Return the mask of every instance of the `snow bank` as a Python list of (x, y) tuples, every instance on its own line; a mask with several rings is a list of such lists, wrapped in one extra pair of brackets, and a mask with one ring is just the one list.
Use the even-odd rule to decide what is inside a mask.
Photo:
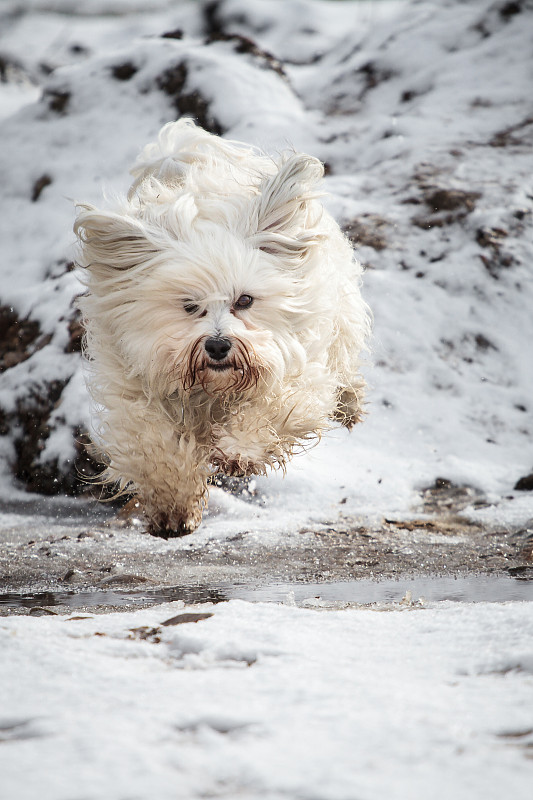
[[(284, 484), (279, 476), (257, 481), (266, 503), (265, 520), (281, 526), (335, 516), (339, 510), (353, 514), (409, 512), (418, 490), (439, 476), (478, 488), (493, 504), (510, 495), (517, 479), (531, 471), (532, 309), (531, 93), (532, 63), (528, 57), (533, 9), (528, 2), (462, 2), (358, 3), (292, 0), (281, 5), (263, 0), (173, 4), (158, 2), (148, 14), (136, 4), (85, 2), (82, 17), (71, 2), (24, 4), (24, 15), (11, 14), (21, 5), (12, 0), (1, 13), (8, 23), (0, 39), (4, 60), (43, 88), (41, 98), (10, 114), (12, 99), (0, 92), (3, 177), (1, 323), (6, 330), (0, 389), (0, 445), (6, 489), (10, 470), (24, 486), (41, 491), (79, 491), (78, 467), (91, 472), (79, 443), (91, 424), (79, 365), (79, 328), (73, 302), (78, 290), (71, 230), (74, 200), (98, 201), (103, 187), (112, 193), (127, 186), (127, 170), (138, 149), (168, 120), (190, 113), (211, 130), (274, 150), (290, 145), (322, 158), (327, 164), (328, 205), (352, 237), (367, 268), (364, 291), (376, 317), (372, 364), (367, 371), (372, 388), (368, 419), (351, 435), (334, 431), (309, 456), (295, 461)], [(533, 503), (520, 499), (520, 520), (532, 515)]]

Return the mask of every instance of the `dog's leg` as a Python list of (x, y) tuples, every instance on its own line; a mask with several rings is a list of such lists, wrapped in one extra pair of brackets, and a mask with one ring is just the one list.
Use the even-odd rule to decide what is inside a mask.
[(246, 431), (242, 425), (238, 428), (226, 429), (219, 427), (214, 430), (213, 445), (211, 459), (211, 464), (226, 476), (242, 477), (260, 474), (265, 474), (267, 464), (270, 460), (256, 427), (251, 431)]
[(139, 493), (149, 520), (148, 528), (150, 533), (167, 539), (191, 533), (199, 526), (206, 500), (209, 469), (206, 448), (200, 445), (193, 436), (181, 435), (168, 431), (169, 436), (164, 442), (158, 441), (156, 448), (151, 441), (145, 449), (145, 460)]
[(150, 533), (165, 538), (180, 536), (194, 531), (200, 523), (207, 492), (207, 480), (210, 470), (208, 463), (208, 449), (191, 434), (184, 433), (172, 421), (145, 404), (130, 403), (114, 411), (108, 410), (106, 422), (107, 433), (104, 448), (108, 462), (107, 479), (111, 482), (118, 481), (121, 487), (137, 496), (146, 516)]
[(211, 463), (226, 475), (241, 476), (266, 473), (267, 468), (283, 467), (294, 452), (316, 442), (322, 431), (329, 427), (328, 416), (335, 392), (324, 383), (313, 387), (291, 388), (279, 396), (248, 405), (224, 425), (214, 427)]

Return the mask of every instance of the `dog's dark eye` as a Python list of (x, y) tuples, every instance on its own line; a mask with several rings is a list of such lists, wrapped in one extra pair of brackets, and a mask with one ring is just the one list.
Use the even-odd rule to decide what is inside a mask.
[(237, 300), (233, 306), (237, 309), (247, 309), (252, 305), (254, 301), (253, 297), (247, 294), (242, 294)]
[(193, 314), (199, 311), (199, 306), (196, 304), (190, 301), (186, 301), (183, 306), (185, 311), (189, 314)]

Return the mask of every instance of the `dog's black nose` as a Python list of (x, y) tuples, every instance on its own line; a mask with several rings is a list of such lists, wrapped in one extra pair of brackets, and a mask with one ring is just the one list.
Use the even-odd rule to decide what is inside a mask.
[(204, 346), (206, 351), (210, 358), (216, 361), (221, 361), (227, 356), (232, 347), (231, 341), (225, 338), (219, 337), (211, 337), (206, 340)]

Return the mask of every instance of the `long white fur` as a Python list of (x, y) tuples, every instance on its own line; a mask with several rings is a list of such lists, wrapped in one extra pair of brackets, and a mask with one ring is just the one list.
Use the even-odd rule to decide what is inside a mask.
[[(81, 242), (80, 259), (87, 290), (80, 302), (85, 325), (89, 383), (99, 421), (95, 438), (107, 467), (103, 479), (139, 496), (153, 533), (170, 536), (193, 530), (199, 523), (207, 495), (207, 479), (218, 470), (227, 474), (262, 474), (270, 467), (283, 467), (293, 453), (309, 445), (336, 420), (350, 427), (361, 418), (364, 382), (360, 374), (360, 355), (369, 331), (369, 313), (360, 293), (361, 269), (346, 238), (318, 200), (317, 185), (323, 174), (322, 164), (311, 156), (289, 153), (275, 160), (244, 144), (224, 141), (184, 119), (164, 126), (157, 141), (145, 147), (131, 171), (135, 179), (128, 196), (113, 211), (80, 204), (75, 229)], [(223, 372), (211, 370), (203, 345), (211, 336), (223, 336), (232, 342), (232, 368)], [(234, 302), (243, 294), (255, 298), (249, 309), (235, 309)]]

